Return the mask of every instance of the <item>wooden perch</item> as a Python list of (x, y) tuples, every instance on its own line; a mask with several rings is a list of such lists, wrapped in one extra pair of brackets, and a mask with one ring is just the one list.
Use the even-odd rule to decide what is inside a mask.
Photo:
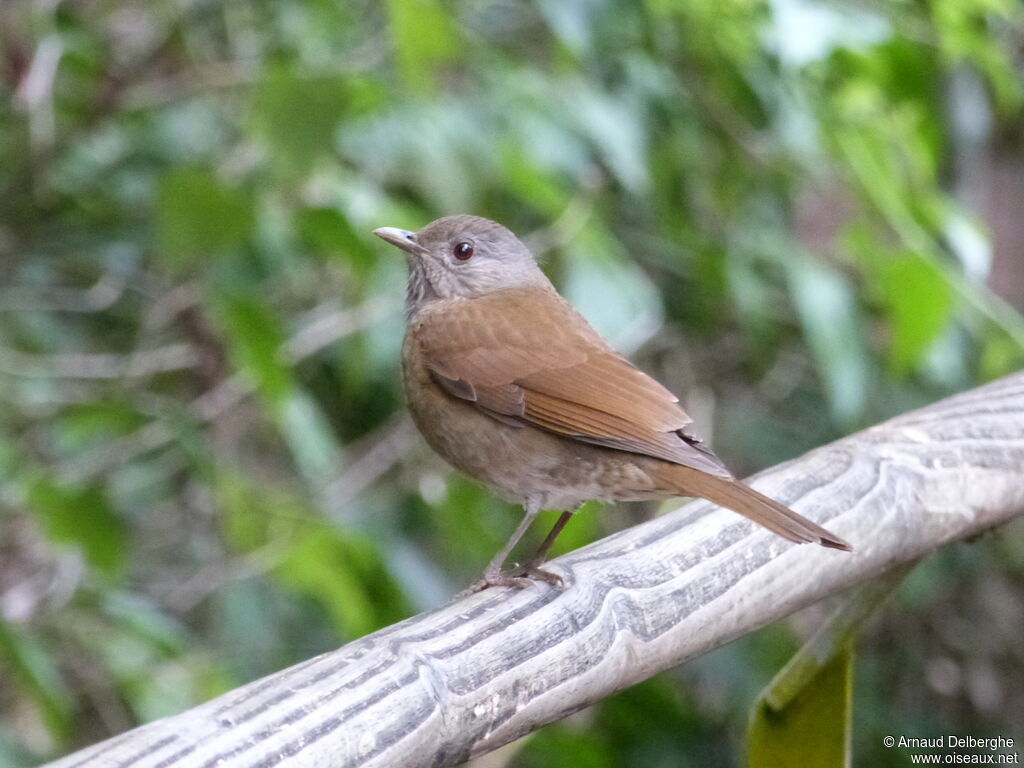
[(493, 588), (385, 629), (336, 650), (257, 681), (179, 715), (151, 723), (56, 761), (53, 767), (212, 768), (291, 766), (449, 766), (493, 749), (668, 668), (959, 538), (970, 537), (1024, 512), (1024, 372), (855, 434), (756, 476), (753, 485), (846, 538), (856, 548), (852, 554), (786, 542), (730, 512), (700, 501), (552, 561), (568, 586), (562, 593), (544, 584), (524, 591)]

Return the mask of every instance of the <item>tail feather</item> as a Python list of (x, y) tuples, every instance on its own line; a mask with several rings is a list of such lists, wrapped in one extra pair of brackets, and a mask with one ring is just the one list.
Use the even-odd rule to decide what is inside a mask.
[(725, 507), (750, 519), (789, 541), (800, 543), (816, 543), (822, 546), (852, 552), (852, 548), (846, 541), (794, 511), (737, 480), (716, 477), (682, 465), (665, 464), (667, 471), (662, 474), (680, 495), (699, 496)]

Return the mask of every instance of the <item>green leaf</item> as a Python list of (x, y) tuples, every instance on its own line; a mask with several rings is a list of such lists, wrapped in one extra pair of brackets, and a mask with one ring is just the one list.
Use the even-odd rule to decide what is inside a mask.
[(567, 299), (607, 338), (618, 348), (626, 350), (635, 349), (657, 331), (663, 320), (663, 309), (658, 291), (645, 273), (629, 259), (611, 233), (606, 231), (596, 220), (591, 220), (573, 239), (573, 255), (568, 266), (563, 292)]
[(855, 224), (848, 227), (844, 237), (846, 247), (863, 265), (868, 278), (868, 285), (887, 316), (891, 332), (889, 352), (889, 366), (898, 374), (905, 374), (922, 363), (947, 325), (954, 307), (955, 288), (946, 268), (927, 255), (909, 251), (894, 251), (868, 226)]
[(330, 481), (341, 462), (341, 452), (327, 419), (313, 398), (300, 389), (284, 400), (276, 410), (276, 417), (300, 471), (316, 488), (322, 488)]
[(736, 310), (746, 337), (752, 360), (759, 362), (758, 358), (775, 349), (777, 345), (777, 322), (775, 321), (774, 292), (769, 289), (756, 261), (743, 256), (750, 251), (739, 249), (723, 260), (730, 298)]
[(340, 459), (340, 452), (326, 418), (313, 399), (297, 385), (284, 355), (284, 334), (280, 321), (269, 308), (252, 296), (228, 298), (222, 301), (221, 313), (233, 359), (240, 372), (252, 382), (272, 409), (275, 420), (290, 448), (299, 469), (316, 487), (322, 487), (330, 478)]
[(198, 167), (172, 169), (163, 178), (160, 184), (157, 217), (157, 238), (158, 250), (168, 266), (173, 269), (182, 268), (243, 244), (252, 229), (253, 219), (251, 200), (242, 192), (222, 185), (211, 170)]
[(140, 595), (118, 591), (111, 591), (101, 595), (104, 613), (125, 634), (131, 634), (139, 638), (143, 643), (151, 648), (154, 655), (171, 656), (179, 654), (187, 645), (188, 637), (185, 627), (177, 622), (171, 614), (163, 612), (157, 604)]
[(219, 518), (221, 532), (229, 546), (236, 552), (250, 552), (266, 545), (271, 539), (273, 530), (271, 517), (266, 509), (274, 502), (255, 488), (251, 487), (246, 478), (230, 470), (217, 471), (214, 486), (217, 504), (221, 511)]
[(843, 424), (852, 424), (863, 412), (867, 380), (866, 354), (863, 345), (856, 301), (851, 286), (839, 272), (809, 259), (794, 258), (787, 263), (790, 288), (806, 338), (817, 361), (820, 373), (824, 379), (826, 392), (834, 418)]
[(539, 167), (528, 154), (527, 147), (523, 147), (519, 141), (506, 140), (500, 147), (501, 173), (504, 186), (517, 197), (518, 201), (535, 209), (550, 219), (556, 219), (569, 202), (573, 188), (563, 183), (548, 169)]
[(754, 711), (750, 727), (747, 768), (804, 768), (808, 766), (827, 766), (837, 768), (850, 765), (850, 740), (852, 728), (852, 697), (853, 655), (852, 644), (847, 644), (834, 658), (819, 671), (781, 711), (775, 712), (762, 698)]
[(399, 618), (403, 603), (382, 564), (372, 542), (344, 533), (336, 529), (319, 528), (308, 532), (297, 539), (284, 556), (276, 572), (281, 581), (294, 589), (310, 596), (325, 607), (341, 637), (356, 637), (372, 632), (388, 621)]
[(100, 594), (104, 621), (101, 626), (82, 633), (81, 646), (87, 657), (102, 660), (100, 665), (122, 699), (141, 720), (167, 716), (196, 703), (193, 681), (189, 680), (183, 665), (179, 666), (175, 659), (188, 647), (183, 630), (156, 608), (131, 594)]
[(1002, 26), (999, 22), (1009, 22), (1009, 26), (1019, 28), (1020, 23), (1019, 4), (1013, 0), (976, 0), (972, 3), (961, 0), (936, 0), (930, 5), (940, 48), (944, 54), (955, 61), (965, 59), (975, 65), (985, 76), (993, 88), (996, 104), (1007, 114), (1020, 107), (1024, 94), (1015, 60), (995, 30)]
[(569, 109), (580, 130), (595, 147), (597, 154), (619, 182), (635, 195), (646, 191), (649, 183), (646, 138), (642, 105), (633, 97), (624, 95), (613, 95), (588, 89), (579, 89)]
[(436, 90), (443, 69), (456, 60), (462, 48), (456, 28), (438, 0), (388, 0), (387, 5), (401, 72), (408, 90), (415, 93), (430, 93)]
[(297, 227), (298, 231), (308, 245), (317, 251), (337, 257), (359, 277), (365, 278), (375, 266), (377, 259), (367, 244), (366, 235), (359, 235), (345, 216), (337, 210), (325, 207), (303, 208), (298, 216)]
[(318, 158), (330, 154), (334, 148), (334, 131), (346, 107), (347, 88), (345, 79), (337, 76), (296, 74), (279, 67), (269, 70), (254, 92), (250, 115), (250, 123), (253, 133), (267, 144), (277, 169), (299, 176), (304, 175)]
[(119, 573), (123, 565), (126, 540), (124, 525), (112, 509), (103, 491), (96, 486), (79, 488), (60, 484), (50, 478), (40, 478), (33, 483), (28, 492), (28, 503), (41, 521), (47, 533), (53, 540), (78, 546), (92, 566), (107, 576), (113, 577)]
[(1002, 331), (998, 331), (989, 335), (982, 348), (981, 358), (979, 362), (979, 374), (985, 382), (1024, 368), (1024, 352), (1016, 341)]
[(96, 400), (96, 401), (77, 404), (67, 408), (60, 422), (61, 432), (61, 439), (69, 452), (95, 449), (102, 450), (99, 446), (108, 441), (140, 427), (145, 423), (145, 419), (137, 410), (127, 403), (110, 400)]
[[(211, 617), (216, 622), (217, 648), (231, 649), (230, 653), (222, 654), (230, 683), (225, 685), (225, 689), (230, 689), (243, 680), (251, 680), (281, 667), (282, 662), (289, 659), (285, 636), (289, 628), (281, 619), (278, 591), (264, 579), (229, 580), (213, 597), (216, 608), (211, 611)], [(310, 625), (305, 623), (306, 632), (311, 631)]]
[(919, 364), (935, 340), (946, 326), (953, 306), (953, 291), (941, 268), (929, 261), (909, 254), (879, 261), (875, 268), (882, 299), (889, 317), (892, 333), (889, 362), (896, 373), (905, 373)]
[(219, 312), (232, 360), (242, 375), (250, 381), (271, 404), (278, 405), (294, 392), (295, 386), (290, 369), (284, 359), (283, 347), (285, 336), (281, 322), (269, 307), (252, 296), (235, 296), (221, 299)]
[(57, 658), (49, 653), (39, 641), (24, 630), (0, 619), (0, 669), (9, 670), (16, 681), (40, 710), (52, 735), (59, 740), (69, 734), (72, 722), (71, 702), (75, 699), (59, 673)]

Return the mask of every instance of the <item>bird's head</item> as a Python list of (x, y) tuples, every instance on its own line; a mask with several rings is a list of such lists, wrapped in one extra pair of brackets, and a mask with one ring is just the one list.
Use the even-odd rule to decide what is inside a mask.
[(406, 252), (410, 273), (406, 307), (412, 313), (432, 301), (461, 298), (473, 298), (497, 291), (535, 286), (550, 289), (550, 283), (525, 245), (507, 228), (488, 219), (469, 215), (457, 215), (441, 218), (414, 232), (388, 227), (373, 230), (375, 234)]

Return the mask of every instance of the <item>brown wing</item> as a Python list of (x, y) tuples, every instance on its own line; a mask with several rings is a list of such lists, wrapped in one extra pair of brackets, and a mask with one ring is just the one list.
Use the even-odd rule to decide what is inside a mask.
[(699, 469), (721, 477), (732, 477), (722, 463), (690, 430), (692, 422), (670, 391), (625, 360), (574, 310), (556, 294), (533, 290), (501, 292), (447, 306), (444, 312), (429, 314), (415, 332), (434, 380), (451, 395), (474, 403), (477, 407), (504, 423), (536, 426), (576, 440), (655, 457)]

